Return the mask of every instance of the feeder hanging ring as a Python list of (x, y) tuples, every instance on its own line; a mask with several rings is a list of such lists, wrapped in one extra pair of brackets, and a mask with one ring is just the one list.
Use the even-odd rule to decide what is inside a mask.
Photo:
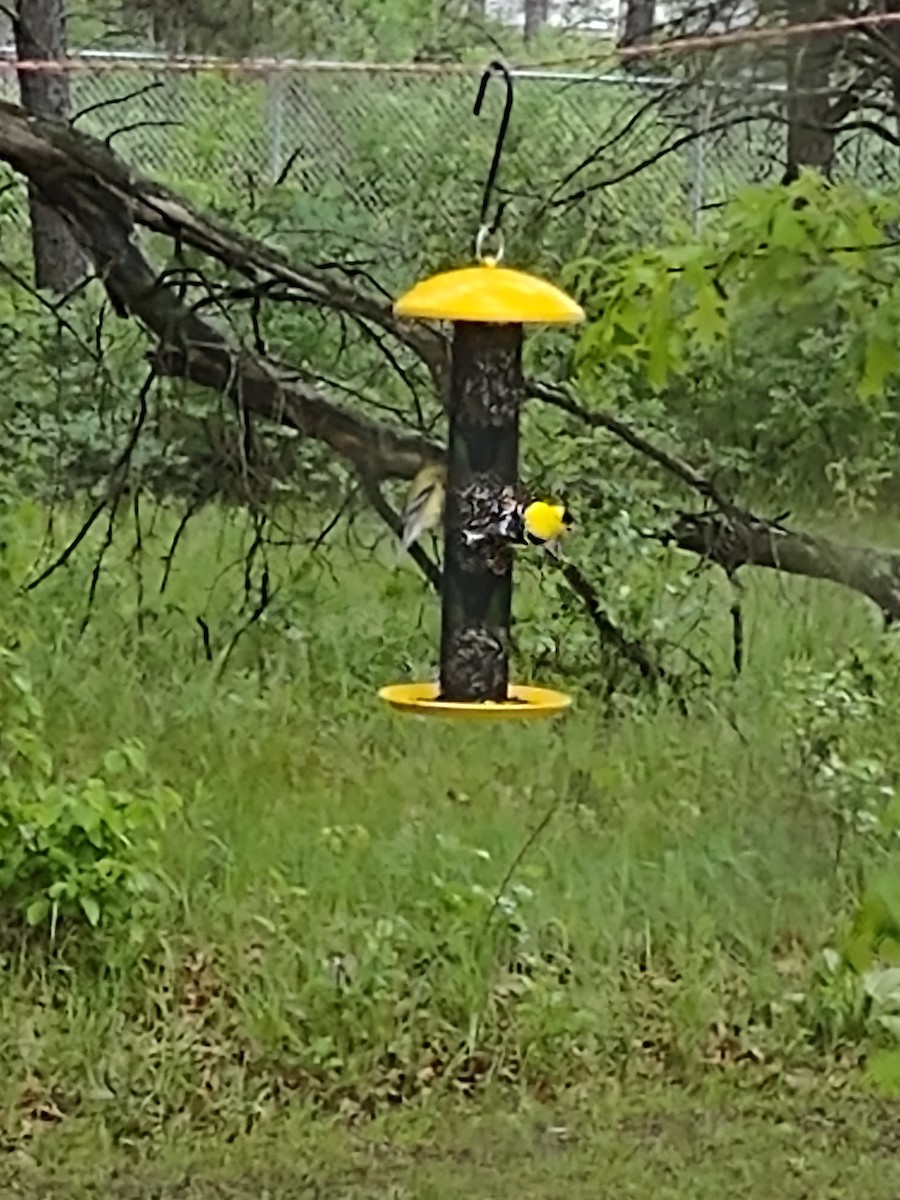
[[(492, 265), (496, 265), (502, 261), (504, 252), (504, 243), (502, 231), (498, 228), (483, 224), (480, 228), (476, 237), (475, 248), (476, 259), (479, 263), (486, 262)], [(493, 235), (495, 239), (495, 249), (492, 254), (486, 254), (484, 248), (486, 240)]]

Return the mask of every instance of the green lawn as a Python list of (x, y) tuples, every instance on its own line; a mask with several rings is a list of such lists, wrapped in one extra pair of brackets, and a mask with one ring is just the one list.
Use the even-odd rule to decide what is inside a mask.
[[(486, 729), (397, 717), (376, 700), (381, 683), (431, 673), (437, 610), (412, 574), (369, 552), (337, 547), (328, 561), (303, 549), (275, 564), (282, 587), (270, 619), (249, 631), (218, 674), (240, 571), (217, 583), (222, 562), (238, 557), (238, 523), (212, 514), (187, 532), (170, 591), (157, 594), (166, 522), (145, 538), (144, 626), (136, 626), (134, 579), (124, 540), (98, 590), (92, 624), (78, 634), (93, 548), (31, 596), (28, 659), (61, 773), (82, 779), (121, 738), (141, 737), (152, 768), (185, 802), (162, 845), (169, 887), (140, 918), (77, 936), (63, 925), (50, 951), (5, 938), (0, 1020), (0, 1195), (28, 1197), (432, 1197), (665, 1197), (896, 1198), (896, 1107), (876, 1096), (860, 1065), (885, 1041), (850, 976), (826, 972), (823, 950), (838, 945), (866, 877), (892, 860), (870, 834), (837, 831), (833, 804), (800, 768), (785, 688), (792, 662), (826, 669), (848, 645), (873, 649), (879, 632), (860, 600), (833, 587), (758, 575), (747, 582), (747, 670), (738, 682), (728, 679), (728, 593), (712, 586), (690, 643), (721, 675), (684, 713), (640, 698), (613, 713), (572, 678), (575, 710), (554, 723)], [(899, 719), (889, 705), (849, 729), (850, 747), (895, 770)], [(519, 606), (523, 655), (532, 652), (530, 613), (552, 629), (539, 589), (524, 576)], [(215, 663), (206, 662), (196, 615), (207, 621)], [(548, 665), (538, 681), (562, 683)]]
[(183, 1141), (149, 1154), (138, 1145), (112, 1154), (78, 1135), (44, 1134), (30, 1151), (9, 1154), (0, 1169), (1, 1194), (23, 1200), (157, 1200), (287, 1200), (323, 1196), (344, 1200), (578, 1200), (620, 1200), (652, 1194), (662, 1200), (718, 1200), (726, 1196), (750, 1200), (895, 1200), (900, 1188), (896, 1111), (848, 1097), (754, 1094), (732, 1082), (692, 1094), (658, 1086), (621, 1093), (599, 1083), (595, 1094), (554, 1106), (523, 1104), (515, 1109), (501, 1100), (475, 1111), (399, 1112), (350, 1132), (336, 1123), (311, 1123), (305, 1113), (284, 1118), (259, 1135), (231, 1143)]

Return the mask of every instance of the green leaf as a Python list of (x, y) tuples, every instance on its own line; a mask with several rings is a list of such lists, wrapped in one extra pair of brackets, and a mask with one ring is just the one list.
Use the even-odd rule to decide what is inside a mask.
[(668, 276), (659, 281), (652, 298), (646, 335), (648, 356), (647, 378), (653, 388), (660, 389), (664, 385), (672, 364), (671, 293)]
[(895, 338), (887, 337), (876, 331), (868, 340), (866, 346), (863, 372), (857, 392), (863, 400), (883, 395), (887, 379), (897, 371), (900, 359)]
[(805, 243), (809, 239), (803, 223), (798, 214), (792, 206), (782, 208), (775, 214), (769, 239), (770, 247), (774, 250), (780, 249), (795, 250)]
[(136, 740), (131, 740), (123, 745), (121, 751), (129, 764), (133, 771), (141, 776), (145, 776), (148, 771), (148, 765), (145, 750), (143, 744)]
[(887, 876), (876, 882), (870, 887), (860, 903), (851, 932), (843, 948), (845, 958), (855, 970), (861, 973), (869, 969), (876, 958), (893, 959), (895, 949), (900, 943), (900, 880)]
[(870, 1081), (882, 1095), (893, 1097), (900, 1096), (900, 1049), (880, 1050), (872, 1055), (868, 1062), (866, 1074)]
[(698, 336), (697, 340), (704, 347), (710, 347), (727, 334), (728, 328), (721, 299), (713, 286), (708, 285), (698, 290), (696, 307), (691, 318), (691, 323)]
[(103, 772), (105, 776), (113, 778), (124, 774), (128, 767), (128, 763), (124, 753), (117, 749), (108, 751), (104, 757), (103, 762)]
[(90, 896), (85, 896), (80, 898), (80, 905), (91, 926), (95, 927), (98, 925), (100, 917), (100, 909), (96, 899)]
[(32, 693), (32, 687), (30, 679), (25, 675), (21, 673), (13, 673), (10, 678), (12, 683), (22, 694), (29, 695)]
[(25, 912), (25, 918), (27, 923), (31, 926), (35, 926), (41, 923), (47, 916), (50, 910), (50, 906), (49, 901), (42, 897), (31, 902), (28, 906)]
[(877, 1005), (897, 1006), (900, 1002), (900, 967), (890, 967), (885, 969), (870, 971), (863, 976), (863, 986), (866, 993)]

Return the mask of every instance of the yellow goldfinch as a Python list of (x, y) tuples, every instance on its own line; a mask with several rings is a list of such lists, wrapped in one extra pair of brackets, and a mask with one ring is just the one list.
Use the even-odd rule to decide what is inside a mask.
[(443, 464), (428, 464), (420, 470), (411, 484), (402, 516), (403, 528), (401, 540), (403, 551), (408, 550), (424, 533), (437, 528), (442, 520), (445, 500), (447, 472)]
[(575, 520), (565, 505), (548, 503), (543, 501), (534, 501), (524, 507), (522, 512), (523, 534), (523, 541), (527, 544), (538, 546), (543, 548), (554, 557), (558, 556), (560, 539), (569, 531)]
[[(555, 558), (558, 554), (558, 542), (573, 525), (573, 517), (564, 505), (538, 501), (527, 503), (516, 489), (508, 489), (507, 505), (495, 525), (493, 534), (470, 530), (463, 531), (470, 544), (480, 541), (486, 536), (498, 536), (516, 543), (543, 548)], [(447, 469), (443, 464), (428, 464), (420, 470), (411, 484), (402, 516), (403, 526), (401, 541), (403, 551), (407, 551), (427, 532), (437, 529), (442, 521), (446, 497)]]

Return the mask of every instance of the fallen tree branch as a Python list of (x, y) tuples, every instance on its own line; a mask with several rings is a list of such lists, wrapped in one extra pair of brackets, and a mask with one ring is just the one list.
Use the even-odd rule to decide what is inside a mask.
[[(229, 345), (213, 326), (193, 315), (166, 290), (169, 326), (187, 343), (187, 350), (166, 344), (153, 353), (152, 360), (159, 374), (179, 377), (220, 392), (239, 402), (242, 410), (286, 426), (323, 443), (358, 470), (383, 478), (412, 479), (423, 463), (442, 459), (443, 448), (418, 435), (366, 419), (326, 399), (318, 390), (296, 379), (290, 371), (248, 350)], [(130, 312), (135, 312), (130, 298), (124, 301)]]
[(333, 270), (295, 265), (274, 249), (236, 231), (207, 213), (201, 212), (171, 190), (132, 171), (108, 146), (60, 120), (30, 116), (18, 106), (0, 101), (0, 158), (29, 178), (64, 216), (84, 231), (63, 191), (69, 182), (91, 183), (94, 194), (105, 193), (108, 209), (115, 200), (119, 220), (174, 239), (180, 245), (197, 249), (256, 282), (262, 276), (294, 288), (312, 303), (375, 324), (412, 350), (427, 366), (436, 380), (443, 377), (447, 355), (445, 339), (427, 327), (398, 320), (384, 299), (336, 279)]
[[(29, 117), (18, 107), (0, 103), (0, 157), (22, 172), (65, 217), (88, 252), (117, 310), (137, 318), (159, 341), (151, 359), (157, 374), (179, 376), (228, 396), (240, 412), (249, 412), (322, 441), (355, 468), (382, 477), (412, 478), (423, 462), (440, 458), (443, 450), (423, 437), (371, 421), (334, 404), (277, 363), (242, 346), (183, 302), (175, 291), (162, 283), (133, 236), (135, 220), (206, 249), (224, 261), (278, 265), (277, 256), (252, 251), (253, 243), (227, 235), (162, 193), (151, 197), (147, 185), (131, 175), (118, 158), (100, 144), (60, 122)], [(327, 280), (314, 280), (318, 302), (336, 307), (353, 302), (367, 318), (388, 328), (391, 324), (374, 303)]]
[(817, 535), (790, 531), (775, 523), (744, 513), (701, 512), (682, 514), (663, 538), (682, 549), (699, 555), (719, 565), (731, 575), (745, 565), (766, 568), (797, 576), (833, 582), (864, 595), (878, 606), (888, 626), (900, 618), (900, 554), (868, 546), (854, 546)]
[(732, 508), (730, 501), (708, 480), (687, 463), (654, 444), (623, 421), (606, 412), (587, 409), (560, 387), (533, 380), (526, 380), (527, 394), (574, 417), (583, 423), (595, 428), (604, 428), (638, 453), (650, 459), (691, 488), (710, 500), (724, 510)]
[[(654, 462), (713, 505), (709, 511), (682, 514), (673, 527), (660, 533), (661, 541), (697, 555), (721, 567), (733, 583), (735, 573), (745, 565), (766, 568), (794, 575), (833, 582), (864, 595), (878, 606), (888, 626), (900, 618), (900, 554), (868, 546), (854, 546), (821, 536), (792, 531), (736, 505), (711, 482), (683, 460), (654, 444), (614, 415), (585, 408), (560, 388), (528, 380), (527, 393), (593, 427), (605, 429), (640, 454)], [(742, 657), (742, 630), (736, 625), (735, 666)]]
[[(269, 280), (294, 290), (298, 298), (382, 330), (419, 357), (442, 396), (449, 379), (447, 338), (421, 325), (396, 321), (383, 297), (338, 280), (325, 268), (295, 266), (269, 247), (235, 232), (166, 189), (133, 173), (108, 147), (61, 121), (29, 116), (18, 106), (0, 102), (0, 158), (22, 173), (67, 220), (91, 258), (117, 312), (135, 317), (158, 341), (150, 359), (157, 374), (179, 376), (229, 397), (239, 413), (250, 413), (319, 440), (347, 462), (358, 476), (370, 481), (369, 498), (387, 521), (376, 482), (388, 478), (412, 479), (424, 463), (442, 459), (444, 448), (419, 434), (369, 420), (337, 404), (278, 361), (245, 346), (186, 302), (152, 267), (134, 236), (137, 225), (202, 251), (256, 283)], [(867, 547), (853, 547), (784, 528), (741, 509), (696, 470), (608, 413), (587, 410), (560, 388), (530, 380), (528, 394), (618, 438), (704, 498), (712, 511), (684, 515), (659, 537), (734, 572), (744, 566), (759, 566), (838, 583), (869, 597), (891, 623), (900, 617), (900, 555)], [(578, 591), (591, 616), (589, 598)], [(658, 671), (649, 660), (642, 670)]]

